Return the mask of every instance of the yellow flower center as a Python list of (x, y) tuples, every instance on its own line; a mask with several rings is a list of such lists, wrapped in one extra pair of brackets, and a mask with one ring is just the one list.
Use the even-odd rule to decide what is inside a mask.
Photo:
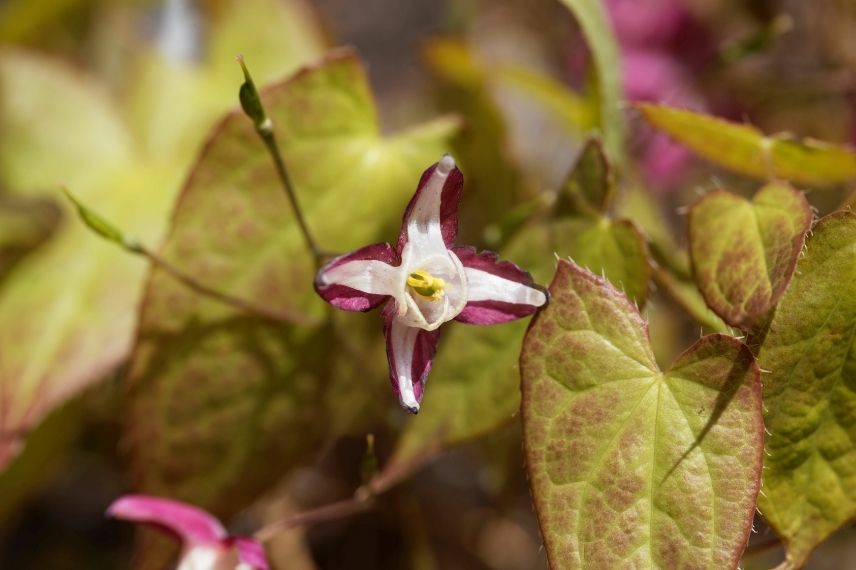
[(439, 277), (435, 277), (428, 272), (423, 270), (419, 270), (410, 273), (407, 279), (407, 285), (417, 294), (422, 297), (431, 301), (437, 301), (442, 298), (445, 285), (445, 281)]

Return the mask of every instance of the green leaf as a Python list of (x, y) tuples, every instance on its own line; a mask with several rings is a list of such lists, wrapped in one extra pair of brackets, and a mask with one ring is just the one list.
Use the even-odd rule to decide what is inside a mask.
[(650, 123), (705, 158), (723, 167), (742, 174), (766, 180), (783, 179), (799, 184), (823, 186), (849, 181), (856, 178), (856, 151), (850, 147), (836, 145), (811, 139), (798, 139), (786, 133), (767, 136), (752, 126), (730, 122), (710, 116), (682, 109), (653, 104), (637, 104), (636, 106)]
[(854, 421), (856, 372), (853, 347), (856, 328), (856, 216), (849, 212), (830, 215), (819, 222), (808, 239), (806, 253), (798, 262), (796, 274), (788, 290), (781, 299), (759, 353), (759, 365), (770, 373), (764, 376), (765, 419), (768, 433), (762, 495), (759, 499), (759, 509), (787, 545), (787, 568), (801, 567), (813, 549), (833, 532), (856, 516), (856, 425)]
[[(169, 209), (195, 153), (213, 119), (235, 105), (235, 90), (241, 73), (233, 59), (240, 49), (232, 49), (225, 62), (203, 66), (129, 65), (128, 90), (131, 101), (121, 108), (104, 87), (82, 71), (44, 57), (10, 49), (0, 52), (0, 182), (10, 195), (45, 195), (58, 200), (57, 186), (62, 183), (115, 226), (147, 243), (159, 243), (167, 222)], [(0, 357), (10, 385), (5, 391), (4, 429), (26, 432), (54, 407), (99, 380), (128, 357), (136, 327), (136, 316), (147, 268), (144, 262), (98, 239), (77, 219), (71, 205), (58, 199), (67, 220), (40, 248), (16, 266), (0, 290)], [(223, 20), (210, 25), (207, 44), (211, 50), (249, 43), (257, 79), (292, 69), (318, 46), (299, 43), (318, 31), (286, 4), (272, 0), (230, 0)], [(271, 36), (275, 26), (286, 22), (274, 31), (284, 37), (277, 42), (259, 43), (246, 41)], [(235, 12), (241, 13), (241, 30), (232, 27)], [(99, 28), (99, 38), (114, 32)], [(6, 442), (0, 441), (0, 457), (4, 456)]]
[(667, 373), (660, 371), (652, 355), (645, 322), (629, 300), (605, 281), (571, 263), (561, 260), (551, 287), (551, 302), (536, 316), (526, 336), (521, 359), (523, 428), (528, 470), (536, 508), (550, 564), (556, 568), (711, 568), (736, 568), (750, 532), (761, 471), (763, 433), (759, 371), (748, 348), (732, 337), (714, 334), (703, 338), (682, 355)]
[[(321, 328), (279, 327), (234, 313), (230, 308), (197, 296), (158, 270), (149, 279), (140, 320), (140, 336), (131, 361), (132, 402), (127, 426), (138, 490), (181, 498), (223, 514), (233, 513), (316, 451), (323, 439), (348, 426), (341, 421), (368, 412), (353, 393), (393, 405), (386, 375), (379, 316), (343, 315)], [(402, 212), (424, 168), (440, 159), (457, 124), (441, 119), (392, 137), (381, 136), (375, 105), (362, 67), (351, 51), (339, 51), (260, 93), (273, 123), (303, 211), (321, 246), (341, 252), (394, 235)], [(179, 199), (163, 257), (201, 281), (249, 301), (321, 316), (324, 308), (312, 287), (315, 269), (266, 150), (250, 119), (234, 110), (216, 128)], [(338, 389), (347, 380), (351, 393)]]
[[(28, 432), (52, 409), (103, 376), (127, 354), (134, 326), (133, 308), (139, 298), (145, 264), (99, 239), (76, 219), (70, 203), (58, 201), (68, 220), (8, 277), (0, 294), (0, 357), (6, 378), (4, 430)], [(135, 234), (150, 238), (164, 212), (167, 193), (154, 184), (154, 179), (131, 161), (129, 136), (114, 105), (90, 78), (45, 58), (8, 50), (0, 58), (0, 161), (4, 185), (13, 196), (47, 194), (58, 200), (57, 184), (61, 181), (73, 184), (83, 202), (97, 204), (103, 215)]]
[(645, 238), (631, 220), (611, 220), (604, 217), (596, 220), (580, 219), (567, 219), (556, 222), (550, 226), (554, 251), (561, 257), (570, 257), (577, 263), (595, 272), (601, 273), (619, 288), (624, 290), (639, 306), (643, 306), (647, 300), (651, 270)]
[(725, 191), (710, 192), (695, 203), (689, 211), (689, 244), (695, 280), (708, 305), (729, 324), (747, 330), (754, 328), (775, 305), (789, 284), (812, 221), (812, 211), (803, 194), (787, 185), (769, 184), (760, 190), (751, 201)]
[(599, 138), (593, 137), (588, 139), (584, 145), (570, 174), (559, 193), (554, 209), (555, 215), (560, 216), (588, 216), (604, 214), (611, 204), (614, 193), (614, 175), (604, 153), (602, 143)]
[(670, 296), (673, 301), (694, 319), (698, 323), (712, 332), (729, 333), (730, 327), (708, 307), (694, 282), (681, 279), (677, 277), (671, 272), (659, 266), (653, 272), (652, 277), (657, 286)]
[(0, 174), (6, 190), (14, 194), (53, 193), (61, 182), (78, 190), (84, 198), (85, 190), (102, 182), (126, 167), (131, 158), (132, 140), (124, 125), (116, 105), (92, 78), (47, 58), (21, 51), (6, 50), (0, 53), (0, 133)]
[(600, 103), (600, 125), (603, 132), (606, 146), (610, 156), (618, 165), (622, 164), (625, 153), (625, 122), (622, 110), (622, 99), (621, 66), (618, 47), (605, 12), (604, 5), (598, 0), (560, 0), (572, 12), (580, 27), (591, 51), (598, 82), (597, 86)]

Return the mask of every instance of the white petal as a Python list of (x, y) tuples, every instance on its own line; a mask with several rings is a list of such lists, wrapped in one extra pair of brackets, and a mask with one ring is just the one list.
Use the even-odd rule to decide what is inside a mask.
[(374, 260), (357, 260), (346, 262), (325, 271), (319, 276), (323, 285), (343, 285), (365, 293), (400, 296), (404, 286), (405, 279), (400, 267), (394, 267), (382, 261)]
[(468, 284), (468, 302), (491, 300), (523, 305), (542, 306), (546, 301), (546, 296), (542, 291), (519, 282), (507, 279), (481, 270), (465, 267), (464, 269)]
[(389, 334), (393, 358), (394, 371), (397, 377), (399, 396), (402, 405), (414, 412), (418, 412), (420, 406), (413, 389), (413, 377), (412, 373), (413, 365), (414, 348), (420, 329), (404, 325), (396, 319), (392, 324)]
[(177, 570), (218, 570), (223, 567), (222, 561), (229, 553), (219, 546), (197, 545), (186, 549), (178, 565)]
[(446, 249), (441, 230), (441, 212), (442, 192), (448, 176), (455, 167), (454, 159), (447, 154), (441, 160), (419, 195), (406, 221), (407, 226), (408, 244), (414, 251), (415, 257), (425, 257), (432, 254), (437, 254)]

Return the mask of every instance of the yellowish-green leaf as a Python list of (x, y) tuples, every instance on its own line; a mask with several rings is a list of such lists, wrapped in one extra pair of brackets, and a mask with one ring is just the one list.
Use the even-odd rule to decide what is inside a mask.
[[(361, 391), (392, 405), (393, 397), (383, 385), (373, 387), (366, 382), (387, 383), (379, 316), (345, 315), (319, 329), (277, 326), (240, 315), (222, 305), (197, 296), (157, 270), (151, 275), (142, 309), (139, 341), (132, 358), (132, 401), (128, 429), (139, 490), (178, 497), (223, 514), (237, 510), (313, 452), (332, 431), (349, 428), (342, 419), (357, 420), (368, 411), (350, 395)], [(261, 92), (266, 111), (273, 122), (303, 210), (322, 248), (341, 252), (366, 243), (391, 238), (422, 171), (444, 153), (457, 123), (437, 120), (393, 137), (381, 136), (375, 105), (362, 66), (350, 51), (341, 51)], [(179, 200), (163, 256), (202, 281), (234, 295), (275, 308), (322, 315), (323, 306), (312, 289), (314, 268), (266, 150), (249, 119), (238, 109), (227, 116), (216, 129)], [(343, 392), (338, 377), (349, 383), (351, 392)]]
[(623, 96), (621, 78), (621, 65), (618, 48), (602, 2), (598, 0), (560, 0), (572, 12), (580, 27), (591, 51), (597, 77), (597, 87), (599, 99), (599, 123), (604, 135), (604, 141), (610, 157), (617, 164), (623, 163), (625, 138), (625, 122), (622, 110)]
[(692, 206), (689, 213), (689, 243), (695, 280), (708, 305), (729, 324), (747, 330), (757, 326), (778, 301), (790, 282), (812, 220), (811, 208), (802, 193), (784, 184), (769, 184), (760, 190), (750, 202), (737, 195), (724, 191), (709, 192)]
[(644, 320), (628, 298), (605, 281), (571, 263), (561, 260), (552, 284), (550, 304), (536, 316), (526, 336), (521, 357), (522, 413), (527, 464), (536, 510), (551, 567), (567, 569), (661, 568), (667, 569), (687, 567), (716, 570), (736, 568), (750, 532), (760, 480), (763, 438), (759, 370), (749, 349), (731, 336), (713, 335), (701, 339), (663, 373), (654, 361)]
[(595, 220), (579, 219), (569, 219), (561, 220), (551, 225), (550, 230), (553, 237), (554, 251), (561, 257), (570, 257), (577, 263), (595, 272), (601, 273), (615, 285), (626, 292), (639, 306), (643, 306), (647, 299), (651, 269), (645, 240), (635, 225), (629, 220), (611, 220), (607, 218), (600, 218)]
[(786, 134), (766, 135), (752, 126), (730, 122), (711, 116), (687, 110), (654, 104), (637, 104), (638, 108), (649, 122), (703, 157), (723, 167), (745, 175), (767, 180), (783, 179), (799, 184), (822, 186), (845, 182), (856, 179), (856, 152), (853, 148), (810, 139), (798, 139)]
[(165, 193), (149, 185), (154, 181), (130, 161), (129, 138), (118, 114), (91, 79), (45, 59), (16, 52), (6, 52), (0, 58), (0, 119), (4, 129), (0, 151), (5, 186), (15, 194), (52, 193), (63, 207), (69, 220), (54, 237), (15, 269), (0, 294), (0, 346), (3, 352), (5, 408), (2, 430), (26, 433), (53, 407), (103, 375), (127, 353), (133, 329), (133, 308), (139, 294), (145, 264), (97, 238), (76, 218), (71, 205), (61, 198), (57, 182), (64, 180), (77, 185), (80, 198), (137, 235), (149, 237), (166, 208)]
[[(87, 206), (144, 243), (156, 243), (161, 236), (172, 201), (194, 153), (216, 115), (235, 105), (240, 72), (230, 54), (231, 76), (193, 67), (162, 67), (161, 72), (132, 80), (151, 87), (144, 95), (132, 86), (142, 104), (119, 107), (91, 77), (42, 57), (6, 49), (0, 55), (0, 183), (12, 194), (47, 193), (64, 206), (67, 220), (52, 239), (16, 267), (0, 294), (0, 344), (6, 377), (3, 429), (22, 434), (37, 423), (51, 408), (97, 380), (128, 356), (147, 265), (97, 238), (77, 218), (70, 204), (60, 200), (59, 183), (67, 184)], [(309, 21), (294, 17), (289, 25), (303, 27), (302, 34), (270, 45), (264, 61), (281, 60), (281, 67), (260, 66), (260, 76), (292, 68), (305, 53), (283, 53), (283, 45), (299, 46), (296, 38), (316, 34)], [(270, 0), (228, 1), (228, 5), (265, 27), (287, 19), (288, 9)], [(228, 31), (231, 20), (210, 26), (208, 37), (213, 45)], [(253, 26), (246, 26), (243, 38), (253, 37)], [(258, 5), (279, 9), (258, 11)]]
[(141, 54), (134, 63), (136, 71), (124, 100), (126, 113), (139, 142), (139, 149), (152, 159), (173, 164), (179, 163), (184, 168), (195, 156), (214, 119), (236, 104), (241, 72), (234, 58), (241, 53), (249, 65), (258, 86), (280, 79), (293, 72), (300, 66), (321, 57), (325, 43), (312, 15), (301, 1), (259, 0), (227, 0), (211, 16), (208, 48), (199, 65), (168, 61), (153, 49)]
[(0, 172), (6, 191), (14, 193), (56, 193), (61, 182), (77, 190), (84, 197), (85, 188), (98, 185), (127, 166), (132, 157), (132, 140), (114, 103), (103, 89), (91, 78), (62, 64), (41, 56), (8, 49), (0, 51), (0, 133)]
[(761, 512), (785, 542), (787, 550), (786, 568), (801, 568), (813, 549), (833, 532), (856, 517), (856, 425), (853, 418), (856, 405), (856, 361), (854, 357), (854, 333), (856, 327), (856, 217), (852, 213), (839, 213), (823, 219), (816, 225), (807, 241), (805, 255), (799, 260), (795, 277), (779, 303), (759, 353), (759, 365), (770, 373), (764, 376), (765, 419), (768, 432), (762, 495), (758, 498)]

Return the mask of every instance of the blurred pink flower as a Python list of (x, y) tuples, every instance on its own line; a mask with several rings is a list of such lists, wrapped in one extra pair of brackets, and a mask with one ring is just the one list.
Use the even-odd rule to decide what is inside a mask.
[(683, 6), (675, 0), (606, 0), (606, 7), (618, 40), (623, 45), (638, 45), (665, 44), (670, 42), (680, 35), (682, 28), (689, 23), (690, 16)]
[[(625, 96), (628, 100), (662, 103), (702, 111), (706, 110), (707, 104), (692, 78), (691, 72), (704, 62), (709, 50), (707, 34), (678, 0), (607, 0), (606, 7), (622, 52), (622, 77)], [(663, 190), (674, 189), (685, 175), (692, 161), (692, 154), (679, 144), (644, 125), (639, 133), (639, 157), (645, 178), (651, 186)]]
[(115, 518), (148, 524), (177, 537), (182, 543), (182, 551), (177, 570), (270, 570), (262, 544), (253, 539), (230, 536), (217, 518), (203, 510), (187, 504), (167, 499), (142, 495), (127, 495), (116, 500), (108, 509), (107, 515)]

